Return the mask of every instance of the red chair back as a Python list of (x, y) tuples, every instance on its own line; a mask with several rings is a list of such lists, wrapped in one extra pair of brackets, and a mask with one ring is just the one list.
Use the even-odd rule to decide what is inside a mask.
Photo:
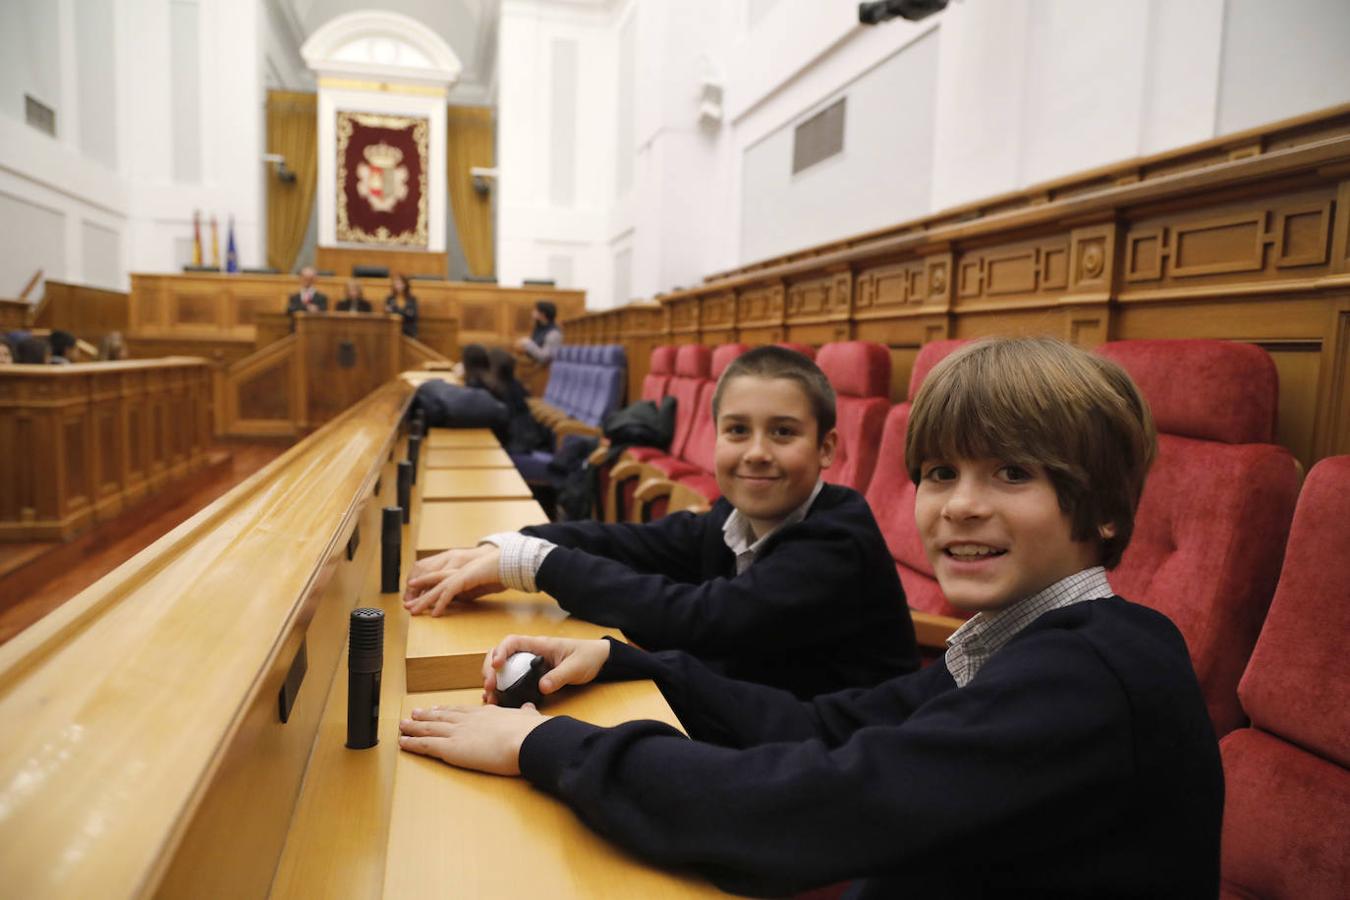
[(675, 346), (660, 346), (651, 351), (649, 371), (642, 380), (641, 399), (659, 402), (664, 397), (674, 369), (676, 350)]
[(676, 425), (673, 439), (668, 452), (672, 456), (679, 456), (682, 451), (699, 412), (698, 400), (701, 389), (708, 376), (711, 359), (711, 349), (703, 345), (691, 344), (678, 346), (676, 353), (674, 373), (667, 388), (667, 394), (676, 398)]
[(1097, 351), (1123, 366), (1141, 389), (1159, 429), (1159, 456), (1149, 474), (1138, 511), (1134, 535), (1120, 565), (1108, 575), (1114, 589), (1128, 598), (1168, 614), (1184, 635), (1217, 733), (1221, 736), (1244, 722), (1236, 690), (1273, 594), (1298, 490), (1297, 468), (1289, 452), (1273, 443), (1278, 380), (1273, 362), (1265, 351), (1253, 345), (1211, 340), (1144, 340), (1107, 343)]
[(1222, 897), (1343, 898), (1350, 894), (1350, 656), (1344, 647), (1350, 624), (1350, 455), (1321, 460), (1310, 472), (1299, 497), (1276, 593), (1239, 687), (1240, 700), (1252, 724), (1228, 734), (1221, 743), (1226, 785), (1222, 848)]
[(866, 491), (876, 464), (878, 447), (885, 418), (890, 405), (888, 399), (891, 361), (889, 351), (881, 344), (863, 341), (828, 343), (820, 349), (816, 362), (833, 385), (836, 395), (836, 427), (839, 437), (834, 463), (823, 473), (826, 481), (851, 487), (861, 492)]

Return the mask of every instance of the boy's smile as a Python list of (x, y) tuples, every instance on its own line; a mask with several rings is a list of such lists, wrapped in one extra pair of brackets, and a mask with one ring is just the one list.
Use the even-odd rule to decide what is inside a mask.
[(809, 498), (821, 471), (832, 462), (837, 434), (832, 430), (822, 442), (817, 440), (818, 427), (812, 407), (803, 389), (794, 380), (744, 375), (726, 383), (720, 402), (715, 453), (716, 480), (724, 497), (746, 517), (758, 539)]
[(945, 596), (956, 607), (971, 611), (996, 611), (1015, 603), (1070, 575), (1100, 564), (1101, 552), (1099, 542), (1073, 540), (1070, 515), (1061, 509), (1053, 484), (1041, 466), (1026, 467), (991, 459), (958, 459), (924, 461), (916, 494), (915, 520), (928, 557)]

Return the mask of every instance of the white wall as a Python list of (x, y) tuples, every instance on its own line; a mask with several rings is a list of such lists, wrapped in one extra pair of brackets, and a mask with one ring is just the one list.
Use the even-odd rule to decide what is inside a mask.
[[(8, 214), (0, 218), (0, 296), (14, 296), (38, 266), (51, 278), (126, 290), (130, 271), (172, 271), (190, 254), (192, 209), (218, 216), (223, 257), (228, 217), (233, 214), (242, 265), (263, 264), (262, 101), (261, 0), (8, 0), (0, 5), (0, 200)], [(57, 132), (55, 139), (25, 124), (23, 93), (33, 94), (56, 110)]]

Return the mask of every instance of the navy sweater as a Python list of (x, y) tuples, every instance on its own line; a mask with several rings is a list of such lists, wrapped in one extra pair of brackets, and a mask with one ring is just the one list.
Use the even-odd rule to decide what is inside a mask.
[(620, 628), (636, 643), (650, 650), (682, 649), (733, 678), (784, 688), (803, 698), (851, 686), (870, 686), (918, 667), (918, 654), (912, 624), (892, 559), (866, 501), (852, 489), (826, 484), (803, 521), (772, 534), (747, 572), (737, 576), (734, 555), (725, 544), (722, 528), (733, 507), (720, 498), (708, 514), (675, 513), (650, 524), (565, 523), (525, 528), (524, 533), (558, 543), (539, 569), (535, 582), (569, 612), (594, 623)]
[(864, 897), (1216, 897), (1223, 784), (1217, 745), (1184, 642), (1170, 620), (1149, 609), (1108, 597), (1045, 613), (992, 657), (969, 684), (959, 689), (941, 663), (868, 690), (848, 690), (803, 703), (784, 692), (719, 677), (683, 653), (649, 654), (615, 643), (603, 676), (654, 678), (694, 741), (663, 724), (643, 720), (605, 729), (558, 716), (528, 735), (520, 756), (521, 772), (534, 784), (560, 797), (599, 833), (660, 865), (690, 867), (729, 891), (771, 895), (853, 879)]

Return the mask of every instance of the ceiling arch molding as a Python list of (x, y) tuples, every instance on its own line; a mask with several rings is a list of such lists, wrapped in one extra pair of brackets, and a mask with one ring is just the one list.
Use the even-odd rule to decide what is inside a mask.
[(446, 42), (435, 32), (411, 17), (396, 13), (373, 10), (362, 10), (337, 16), (319, 27), (302, 45), (301, 54), (308, 66), (320, 76), (375, 78), (384, 81), (404, 81), (452, 86), (458, 79), (462, 70), (460, 59)]

